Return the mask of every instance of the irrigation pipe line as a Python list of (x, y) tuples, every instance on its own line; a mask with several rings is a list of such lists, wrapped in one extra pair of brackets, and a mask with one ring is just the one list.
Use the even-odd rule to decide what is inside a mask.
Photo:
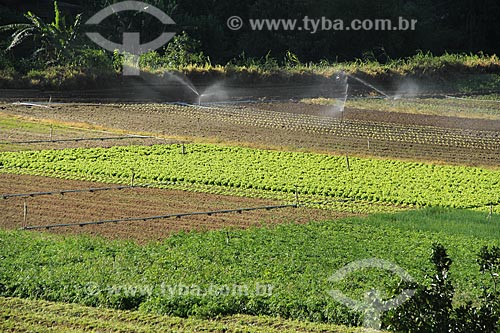
[(0, 199), (7, 199), (11, 198), (44, 196), (53, 195), (62, 195), (72, 193), (81, 193), (88, 192), (92, 193), (101, 191), (116, 190), (128, 189), (139, 188), (154, 188), (154, 186), (171, 185), (167, 183), (153, 183), (149, 184), (125, 185), (117, 186), (79, 189), (60, 190), (54, 191), (33, 192), (27, 193), (4, 194), (0, 194)]
[(127, 189), (147, 187), (147, 185), (131, 185), (127, 186), (119, 186), (111, 187), (91, 188), (82, 189), (62, 190), (56, 191), (36, 192), (28, 193), (12, 194), (8, 194), (0, 195), (0, 198), (4, 199), (24, 197), (30, 197), (50, 195), (58, 195), (58, 194), (62, 195), (70, 193), (77, 193), (90, 192), (90, 193), (102, 191)]
[(243, 208), (202, 212), (181, 213), (147, 217), (137, 218), (126, 218), (122, 219), (106, 220), (90, 222), (71, 223), (65, 224), (56, 224), (41, 226), (28, 226), (18, 229), (21, 230), (26, 230), (47, 229), (63, 227), (67, 227), (93, 225), (97, 225), (109, 223), (118, 223), (125, 222), (144, 221), (155, 220), (173, 218), (179, 218), (188, 216), (205, 215), (211, 216), (217, 214), (240, 213), (245, 211), (266, 210), (278, 209), (287, 208), (296, 208), (299, 206), (296, 204), (287, 204), (289, 205), (269, 206), (264, 206), (248, 208)]
[(25, 144), (44, 143), (48, 143), (69, 142), (92, 141), (118, 140), (131, 139), (150, 139), (155, 138), (150, 136), (130, 135), (131, 136), (109, 137), (105, 137), (99, 138), (95, 137), (89, 138), (76, 138), (64, 139), (42, 140), (17, 141), (5, 142), (0, 142), (0, 144)]
[(17, 105), (26, 106), (35, 107), (50, 108), (50, 106), (45, 105), (37, 103), (27, 102), (14, 102), (13, 105)]
[[(109, 134), (121, 134), (112, 131), (106, 130), (102, 130), (86, 128), (82, 127), (70, 126), (60, 125), (66, 128), (72, 129), (76, 130), (93, 132)], [(148, 138), (168, 141), (171, 139), (155, 136), (150, 136), (152, 135), (146, 136), (135, 134), (126, 134), (126, 136), (128, 136), (132, 138)]]

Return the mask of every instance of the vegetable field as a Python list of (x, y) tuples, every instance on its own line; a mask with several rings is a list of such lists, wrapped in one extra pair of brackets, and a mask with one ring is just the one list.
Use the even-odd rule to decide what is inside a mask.
[[(291, 102), (201, 106), (149, 104), (101, 105), (64, 104), (41, 108), (28, 108), (3, 104), (0, 123), (0, 304), (20, 306), (26, 311), (4, 310), (0, 315), (9, 318), (0, 329), (44, 331), (47, 324), (63, 331), (66, 326), (109, 330), (106, 319), (113, 320), (112, 327), (136, 332), (143, 322), (164, 322), (167, 328), (192, 330), (209, 327), (218, 330), (268, 331), (270, 327), (283, 331), (337, 330), (328, 324), (363, 325), (363, 314), (330, 297), (329, 291), (336, 289), (355, 301), (365, 298), (368, 290), (377, 290), (385, 301), (399, 294), (401, 278), (382, 268), (361, 268), (340, 281), (329, 278), (351, 263), (378, 258), (398, 265), (420, 284), (429, 284), (432, 267), (429, 257), (433, 243), (444, 244), (454, 262), (449, 274), (455, 288), (454, 307), (478, 302), (484, 286), (491, 287), (491, 278), (478, 270), (478, 251), (484, 246), (499, 246), (500, 180), (499, 125), (493, 101), (480, 110), (481, 118), (459, 112), (456, 117), (440, 116), (441, 105), (453, 105), (450, 100), (407, 113), (362, 109), (378, 102), (361, 101), (345, 112), (336, 114), (326, 106)], [(65, 316), (66, 312), (96, 313), (82, 305), (140, 312), (117, 314), (128, 322), (122, 324), (111, 310), (101, 311), (106, 320), (81, 321)], [(68, 143), (75, 137), (99, 139), (110, 134), (132, 137), (121, 142)], [(53, 304), (4, 297), (18, 297), (79, 304), (52, 312)], [(30, 231), (11, 231), (25, 226), (41, 228)], [(141, 141), (131, 135), (146, 135), (154, 138)], [(294, 206), (272, 211), (266, 206)], [(417, 104), (429, 102), (416, 100), (406, 106), (411, 109)], [(266, 316), (279, 317), (259, 326)], [(243, 212), (242, 208), (259, 208), (264, 210)], [(44, 142), (54, 136), (65, 141)], [(231, 210), (230, 214), (218, 215), (213, 212)], [(285, 318), (301, 321), (297, 327)], [(304, 327), (304, 321), (317, 322)]]
[(348, 170), (345, 157), (319, 154), (275, 151), (202, 144), (185, 145), (184, 154), (180, 145), (160, 145), (148, 147), (138, 146), (103, 148), (10, 152), (0, 153), (0, 165), (2, 172), (52, 176), (71, 179), (121, 183), (128, 183), (133, 175), (138, 183), (161, 185), (165, 187), (184, 187), (199, 191), (217, 191), (243, 195), (292, 200), (296, 191), (302, 197), (312, 196), (316, 199), (349, 199), (372, 203), (408, 206), (432, 206), (460, 208), (473, 208), (494, 205), (498, 210), (500, 175), (500, 170), (469, 167), (437, 165), (421, 163), (361, 158), (350, 158)]
[[(0, 295), (50, 300), (121, 309), (138, 309), (145, 312), (178, 316), (214, 317), (233, 314), (268, 315), (312, 321), (360, 325), (360, 315), (339, 303), (328, 294), (328, 290), (337, 289), (353, 299), (362, 299), (365, 291), (376, 288), (390, 299), (400, 279), (385, 270), (361, 270), (350, 274), (348, 279), (336, 282), (328, 280), (337, 270), (354, 261), (369, 258), (381, 258), (397, 264), (418, 281), (426, 281), (425, 274), (432, 271), (429, 259), (431, 245), (438, 241), (448, 248), (454, 263), (450, 273), (457, 290), (455, 301), (461, 304), (474, 299), (481, 293), (481, 285), (491, 283), (488, 277), (480, 273), (476, 261), (478, 250), (485, 245), (500, 245), (498, 216), (488, 223), (482, 213), (449, 209), (426, 209), (395, 214), (383, 214), (301, 225), (292, 224), (244, 230), (224, 230), (177, 234), (161, 242), (140, 246), (130, 242), (105, 240), (88, 237), (62, 237), (54, 235), (0, 231)], [(268, 286), (265, 293), (256, 291), (263, 286)]]

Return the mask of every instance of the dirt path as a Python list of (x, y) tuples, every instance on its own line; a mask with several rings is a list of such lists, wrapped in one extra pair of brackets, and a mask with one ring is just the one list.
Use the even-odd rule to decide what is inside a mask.
[[(134, 188), (99, 192), (30, 197), (26, 199), (28, 207), (28, 225), (43, 225), (65, 223), (85, 222), (132, 217), (144, 217), (177, 213), (219, 210), (283, 204), (277, 201), (159, 189)], [(347, 214), (324, 210), (304, 208), (287, 208), (278, 210), (264, 210), (208, 216), (192, 216), (175, 219), (129, 222), (50, 229), (50, 232), (62, 234), (82, 234), (97, 235), (111, 239), (130, 239), (142, 243), (152, 240), (160, 240), (180, 231), (205, 230), (224, 228), (245, 228), (284, 223), (304, 223), (347, 216)], [(55, 190), (103, 187), (109, 187), (109, 184), (65, 180), (43, 177), (0, 174), (0, 195), (12, 193), (26, 193)], [(23, 198), (0, 199), (0, 228), (17, 229), (23, 226)]]

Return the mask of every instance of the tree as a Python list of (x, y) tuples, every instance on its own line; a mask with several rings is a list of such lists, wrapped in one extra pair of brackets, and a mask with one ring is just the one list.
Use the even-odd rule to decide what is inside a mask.
[(55, 16), (53, 22), (49, 23), (44, 22), (41, 18), (29, 11), (24, 16), (28, 21), (28, 23), (20, 23), (5, 25), (0, 27), (0, 32), (14, 30), (11, 36), (12, 39), (6, 51), (11, 51), (25, 43), (31, 42), (30, 48), (32, 49), (31, 58), (40, 57), (48, 63), (60, 62), (71, 59), (75, 52), (81, 24), (81, 14), (77, 15), (71, 24), (67, 24), (65, 18), (59, 9), (56, 1), (54, 1), (54, 12)]
[(490, 274), (493, 284), (493, 290), (488, 291), (486, 287), (477, 305), (473, 305), (471, 301), (457, 307), (453, 307), (453, 298), (455, 290), (449, 278), (449, 272), (452, 261), (444, 247), (440, 244), (434, 244), (431, 260), (434, 265), (434, 271), (431, 277), (431, 283), (427, 286), (423, 285), (417, 286), (415, 294), (412, 298), (390, 313), (388, 319), (388, 328), (398, 332), (431, 333), (452, 332), (463, 333), (478, 332), (493, 333), (498, 331), (498, 324), (500, 316), (499, 295), (496, 289), (498, 273), (500, 266), (500, 247), (483, 247), (479, 254), (478, 262), (481, 272)]

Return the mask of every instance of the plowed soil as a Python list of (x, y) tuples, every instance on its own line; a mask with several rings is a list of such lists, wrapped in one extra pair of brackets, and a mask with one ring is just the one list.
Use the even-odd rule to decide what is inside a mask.
[(176, 139), (212, 141), (269, 148), (314, 151), (352, 155), (427, 161), (476, 166), (500, 166), (500, 120), (470, 119), (352, 109), (347, 109), (343, 116), (344, 124), (341, 130), (334, 132), (323, 122), (339, 121), (340, 114), (328, 113), (326, 107), (291, 102), (287, 103), (256, 103), (212, 108), (198, 107), (179, 107), (171, 105), (150, 104), (98, 105), (74, 104), (62, 104), (47, 108), (25, 107), (8, 104), (1, 105), (3, 113), (67, 122), (75, 122), (138, 133), (150, 133)]
[[(143, 188), (113, 190), (100, 192), (28, 197), (26, 201), (28, 209), (27, 225), (41, 225), (86, 222), (133, 217), (145, 217), (178, 213), (197, 212), (284, 204), (276, 201), (170, 190)], [(157, 220), (115, 223), (47, 229), (48, 232), (60, 234), (81, 234), (96, 235), (111, 239), (129, 239), (141, 243), (163, 239), (177, 232), (199, 231), (225, 228), (229, 229), (265, 226), (284, 223), (303, 223), (344, 217), (348, 214), (324, 210), (307, 208), (286, 208), (275, 210), (262, 210), (239, 213), (194, 216)], [(109, 184), (64, 180), (45, 177), (0, 174), (0, 195), (6, 194), (102, 187), (109, 187)], [(17, 229), (23, 227), (24, 198), (0, 199), (0, 227), (6, 229)]]

